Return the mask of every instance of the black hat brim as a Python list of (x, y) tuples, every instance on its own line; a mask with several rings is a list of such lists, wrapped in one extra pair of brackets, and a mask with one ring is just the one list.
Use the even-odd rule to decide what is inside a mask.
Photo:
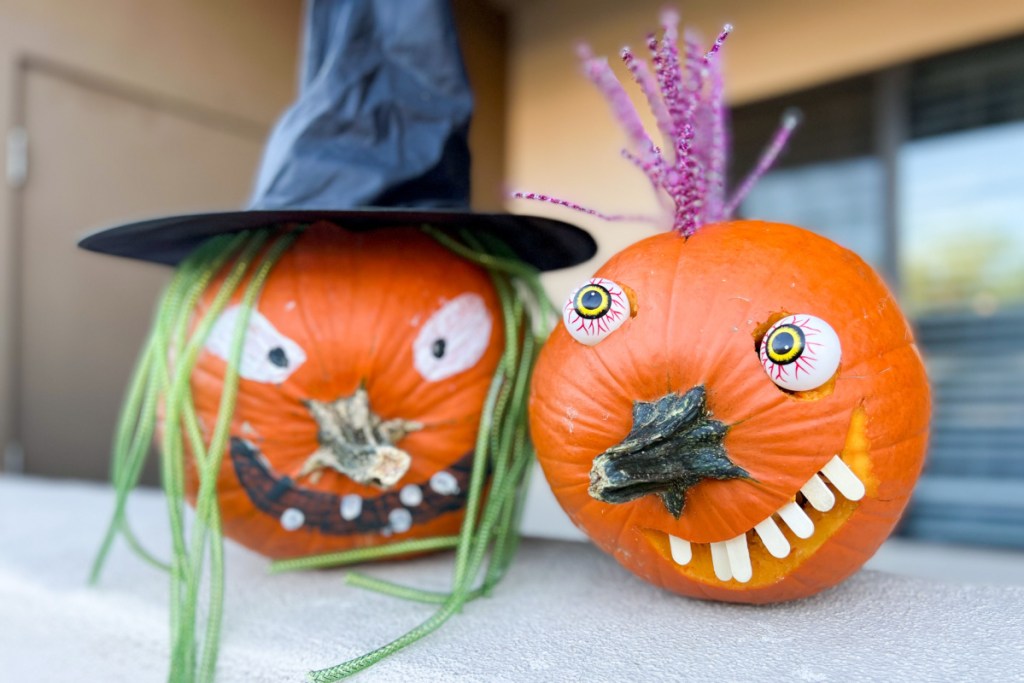
[(589, 233), (571, 224), (543, 217), (511, 214), (386, 208), (368, 208), (342, 211), (298, 210), (253, 210), (158, 217), (93, 232), (80, 240), (77, 246), (91, 251), (175, 266), (205, 240), (216, 235), (291, 223), (309, 223), (324, 220), (354, 232), (428, 224), (435, 227), (487, 232), (501, 239), (523, 260), (542, 271), (558, 269), (582, 263), (594, 255), (597, 245)]

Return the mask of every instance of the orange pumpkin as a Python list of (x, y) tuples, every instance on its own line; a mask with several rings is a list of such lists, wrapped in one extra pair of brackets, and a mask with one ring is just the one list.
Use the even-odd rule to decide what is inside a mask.
[[(503, 327), (497, 296), (485, 270), (457, 256), (419, 230), (401, 228), (355, 233), (324, 222), (308, 228), (272, 269), (247, 327), (237, 404), (230, 427), (231, 441), (216, 482), (225, 535), (273, 559), (304, 556), (401, 540), (456, 533), (460, 524), (482, 404), (503, 348)], [(209, 430), (216, 422), (234, 324), (245, 283), (212, 328), (190, 379), (200, 425)], [(191, 458), (187, 458), (187, 496), (194, 503), (198, 483)], [(219, 286), (216, 279), (197, 304), (195, 320), (208, 308)]]
[(670, 232), (644, 240), (615, 256), (566, 303), (566, 324), (556, 329), (540, 355), (531, 389), (530, 422), (539, 460), (557, 498), (575, 523), (625, 567), (657, 585), (694, 597), (760, 604), (811, 595), (848, 577), (872, 555), (897, 522), (922, 466), (929, 415), (929, 394), (923, 366), (909, 327), (885, 285), (858, 256), (821, 237), (793, 226), (740, 220), (703, 227), (687, 239)]

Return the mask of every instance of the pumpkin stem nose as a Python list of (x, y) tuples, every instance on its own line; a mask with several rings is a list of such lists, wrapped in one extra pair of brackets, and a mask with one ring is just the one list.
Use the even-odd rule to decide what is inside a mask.
[(397, 419), (383, 421), (370, 409), (368, 393), (360, 386), (352, 396), (340, 398), (332, 402), (309, 400), (303, 402), (317, 423), (319, 447), (308, 458), (298, 476), (312, 475), (318, 478), (323, 469), (330, 468), (348, 476), (358, 483), (387, 489), (397, 483), (406, 473), (411, 463), (410, 454), (392, 445), (410, 433), (423, 428), (420, 423)]
[(678, 520), (683, 510), (687, 491), (703, 479), (720, 479), (748, 478), (749, 474), (729, 460), (722, 442), (729, 429), (728, 425), (713, 419), (706, 405), (706, 392), (704, 386), (697, 386), (682, 394), (670, 393), (654, 402), (634, 401), (632, 429), (623, 441), (595, 458), (590, 474), (589, 494), (595, 499), (610, 503), (624, 503), (649, 494), (659, 495), (668, 511)]

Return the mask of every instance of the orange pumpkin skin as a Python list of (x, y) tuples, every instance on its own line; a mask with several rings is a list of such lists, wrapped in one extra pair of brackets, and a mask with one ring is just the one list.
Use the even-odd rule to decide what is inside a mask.
[[(216, 484), (225, 535), (270, 558), (298, 557), (458, 532), (466, 488), (440, 493), (431, 490), (431, 476), (468, 463), (474, 448), (483, 402), (503, 348), (503, 326), (497, 297), (486, 271), (455, 255), (418, 229), (403, 227), (356, 234), (323, 222), (306, 229), (270, 272), (255, 310), (279, 332), (304, 350), (306, 360), (282, 382), (255, 381), (242, 376), (230, 431), (233, 440), (252, 445), (260, 461), (275, 478), (273, 485), (302, 493), (317, 510), (305, 509), (306, 523), (289, 531), (279, 507), (262, 510), (241, 480), (240, 461), (226, 451)], [(307, 406), (308, 401), (332, 402), (351, 395), (364, 386), (371, 410), (383, 421), (399, 418), (422, 425), (393, 444), (412, 456), (407, 472), (387, 489), (360, 483), (332, 468), (320, 469), (315, 476), (301, 476), (301, 469), (318, 446), (318, 424)], [(432, 316), (457, 296), (480, 297), (492, 325), (479, 358), (468, 368), (437, 380), (426, 380), (415, 367), (413, 344)], [(191, 385), (197, 413), (207, 438), (217, 418), (226, 365), (208, 341), (192, 374)], [(394, 525), (351, 531), (375, 504), (378, 517), (398, 508), (410, 510), (415, 518), (409, 530)], [(198, 302), (196, 320), (207, 310), (222, 280), (221, 273)], [(194, 505), (198, 479), (190, 461), (187, 471), (186, 496)], [(361, 515), (350, 507), (345, 520), (337, 503), (345, 496), (359, 496)], [(410, 484), (422, 497), (420, 504), (401, 493)], [(314, 513), (327, 520), (320, 528), (310, 522)], [(240, 303), (245, 281), (231, 303)]]
[[(530, 423), (538, 457), (554, 493), (574, 523), (629, 570), (666, 589), (692, 597), (747, 603), (777, 602), (812, 595), (847, 578), (871, 556), (895, 526), (923, 464), (930, 409), (929, 392), (923, 365), (907, 323), (883, 282), (858, 256), (821, 237), (790, 225), (737, 221), (704, 227), (687, 240), (670, 233), (648, 238), (618, 253), (596, 273), (635, 293), (634, 315), (594, 347), (578, 343), (559, 325), (540, 354), (531, 390)], [(655, 494), (622, 503), (601, 502), (587, 493), (594, 458), (623, 440), (631, 430), (634, 401), (655, 401), (670, 392), (681, 393), (703, 384), (712, 416), (730, 426), (723, 443), (731, 461), (751, 474), (749, 479), (704, 480), (689, 489), (681, 516), (675, 520)], [(754, 347), (771, 321), (795, 313), (808, 313), (829, 322), (841, 340), (842, 358), (833, 383), (820, 392), (793, 393), (780, 390), (765, 373)], [(784, 530), (792, 550), (783, 561), (769, 555), (752, 528), (795, 497), (800, 488), (838, 453), (864, 484), (867, 493), (857, 503), (840, 498), (829, 513), (809, 509), (815, 534), (805, 541)], [(744, 583), (718, 580), (712, 570), (709, 545), (747, 534), (754, 577)], [(684, 567), (670, 559), (669, 534), (690, 541), (694, 558)]]

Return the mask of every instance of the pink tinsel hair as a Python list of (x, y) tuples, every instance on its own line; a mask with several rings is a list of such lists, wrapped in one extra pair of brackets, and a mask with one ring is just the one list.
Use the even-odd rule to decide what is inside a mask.
[[(578, 51), (586, 75), (597, 87), (610, 105), (615, 117), (627, 136), (628, 144), (621, 154), (644, 173), (657, 191), (664, 191), (673, 206), (673, 230), (684, 237), (690, 236), (703, 225), (728, 220), (755, 184), (770, 168), (787, 143), (799, 120), (797, 112), (787, 112), (780, 126), (754, 168), (731, 194), (727, 194), (725, 184), (729, 144), (720, 51), (733, 28), (727, 24), (709, 49), (705, 51), (696, 36), (688, 31), (683, 36), (683, 55), (679, 51), (678, 14), (670, 10), (662, 14), (663, 35), (660, 42), (652, 32), (647, 38), (651, 64), (636, 57), (630, 48), (623, 48), (621, 58), (646, 99), (668, 152), (657, 146), (645, 128), (635, 107), (605, 58), (597, 58), (585, 44)], [(607, 220), (623, 220), (643, 217), (605, 214), (563, 199), (531, 192), (513, 192), (512, 197), (549, 202)]]

